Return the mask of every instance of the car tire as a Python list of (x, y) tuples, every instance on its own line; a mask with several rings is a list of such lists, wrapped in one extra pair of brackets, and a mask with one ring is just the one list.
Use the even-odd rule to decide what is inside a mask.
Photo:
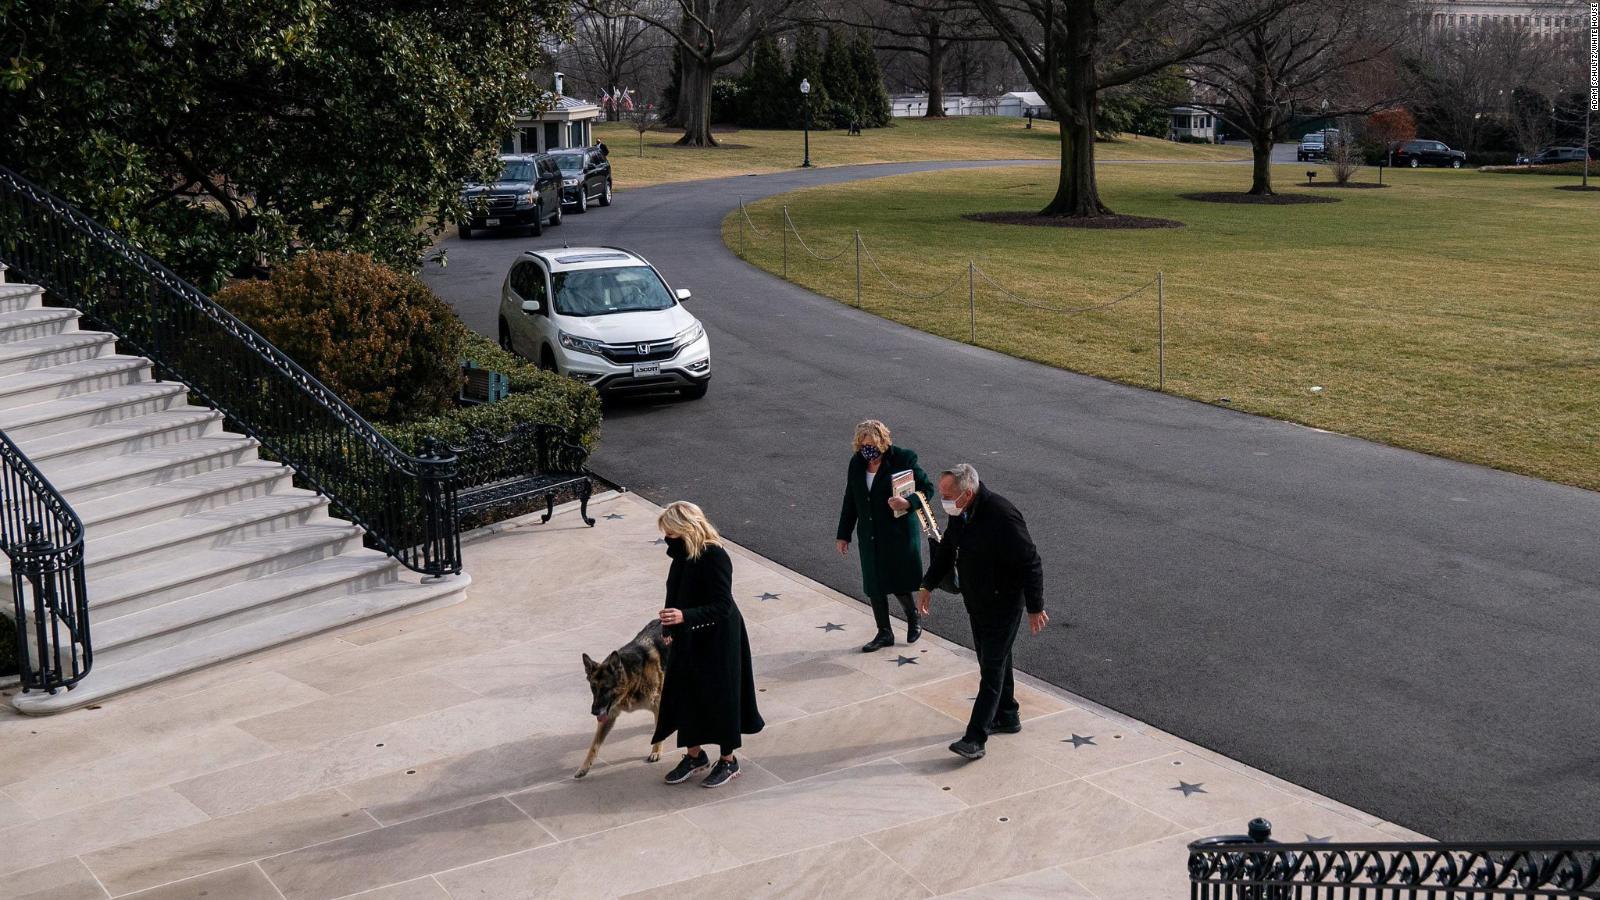
[(547, 345), (542, 348), (539, 361), (539, 368), (544, 371), (553, 372), (558, 372), (559, 368), (554, 354), (550, 347)]
[(537, 213), (529, 226), (532, 237), (540, 237), (543, 233), (543, 223), (542, 218)]
[(1420, 163), (1418, 159), (1414, 158), (1409, 160), (1409, 167), (1413, 169), (1419, 168)]
[(471, 240), (473, 235), (473, 229), (466, 225), (458, 225), (458, 237), (462, 240)]
[(561, 204), (558, 199), (555, 209), (550, 218), (549, 223), (552, 227), (561, 225), (563, 220), (563, 212)]
[(498, 346), (503, 350), (514, 354), (515, 352), (513, 348), (509, 326), (506, 319), (502, 318), (498, 320), (497, 339)]
[(602, 193), (597, 203), (603, 207), (608, 207), (612, 201), (612, 185), (610, 179), (607, 179), (604, 185)]
[(691, 400), (700, 399), (706, 396), (710, 383), (706, 382), (681, 389), (680, 396), (686, 400)]
[(1457, 169), (1461, 168), (1462, 162), (1460, 159), (1452, 159), (1450, 166), (1453, 169)]
[(575, 206), (575, 212), (579, 214), (583, 214), (587, 212), (588, 206), (587, 186), (579, 190), (578, 199)]

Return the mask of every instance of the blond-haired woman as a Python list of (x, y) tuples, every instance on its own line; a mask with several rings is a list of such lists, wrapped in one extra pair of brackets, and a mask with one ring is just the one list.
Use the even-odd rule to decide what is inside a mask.
[[(666, 777), (667, 784), (677, 784), (708, 768), (712, 769), (701, 784), (708, 788), (720, 787), (739, 776), (739, 765), (734, 753), (742, 745), (742, 735), (759, 733), (765, 725), (757, 707), (751, 656), (746, 628), (732, 595), (732, 563), (718, 532), (697, 505), (682, 500), (669, 505), (658, 519), (672, 561), (667, 580), (665, 608), (658, 615), (671, 643), (654, 743), (676, 732), (678, 746), (686, 748), (686, 755)], [(706, 743), (720, 746), (720, 758), (713, 767), (703, 747)]]
[(864, 590), (871, 602), (878, 633), (861, 651), (872, 652), (894, 644), (887, 596), (896, 595), (907, 621), (906, 643), (914, 643), (921, 635), (920, 618), (911, 596), (920, 586), (923, 573), (920, 548), (921, 530), (907, 500), (894, 494), (891, 481), (896, 473), (910, 471), (916, 491), (929, 498), (936, 496), (932, 482), (920, 466), (916, 452), (892, 444), (890, 429), (879, 420), (865, 420), (856, 426), (841, 513), (836, 536), (838, 552), (847, 553), (853, 532), (857, 537)]

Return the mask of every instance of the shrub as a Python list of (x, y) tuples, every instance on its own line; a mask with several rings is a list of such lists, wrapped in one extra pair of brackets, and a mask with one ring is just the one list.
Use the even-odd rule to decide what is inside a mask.
[(466, 330), (448, 307), (415, 275), (393, 271), (363, 254), (313, 251), (302, 254), (264, 281), (240, 281), (229, 284), (216, 296), (219, 301), (310, 372), (365, 417), (377, 422), (394, 422), (439, 415), (449, 408), (460, 386), (459, 364)]
[(7, 614), (0, 613), (0, 678), (15, 675), (20, 671), (16, 654), (16, 633), (15, 624)]
[[(1584, 163), (1580, 160), (1552, 164), (1530, 165), (1485, 165), (1480, 167), (1480, 171), (1499, 174), (1519, 174), (1573, 176), (1581, 176), (1584, 171)], [(1592, 180), (1600, 175), (1600, 162), (1592, 161), (1589, 164), (1589, 173)]]

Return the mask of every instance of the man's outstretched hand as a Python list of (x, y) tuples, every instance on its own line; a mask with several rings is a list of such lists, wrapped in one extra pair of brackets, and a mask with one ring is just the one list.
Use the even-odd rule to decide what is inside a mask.
[(925, 616), (929, 615), (931, 610), (931, 591), (927, 589), (918, 589), (916, 596), (916, 606), (920, 615)]
[(1040, 613), (1028, 613), (1029, 625), (1031, 634), (1036, 635), (1042, 632), (1048, 624), (1050, 620), (1047, 612), (1041, 611)]

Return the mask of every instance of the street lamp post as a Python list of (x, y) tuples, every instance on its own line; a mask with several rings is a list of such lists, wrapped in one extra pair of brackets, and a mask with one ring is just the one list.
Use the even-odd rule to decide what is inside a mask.
[(803, 100), (804, 157), (802, 167), (812, 167), (809, 155), (809, 95), (811, 88), (808, 79), (801, 79), (800, 90)]

